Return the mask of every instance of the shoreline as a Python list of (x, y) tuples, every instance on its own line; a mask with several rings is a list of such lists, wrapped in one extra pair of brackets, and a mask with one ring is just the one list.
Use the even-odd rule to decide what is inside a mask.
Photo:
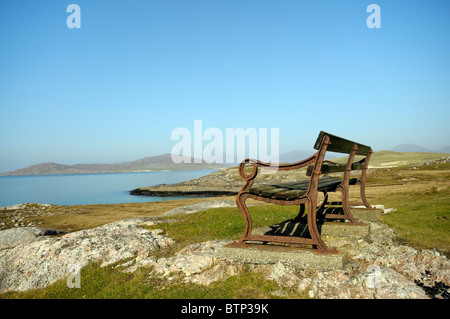
[(75, 175), (89, 175), (112, 174), (120, 174), (143, 173), (150, 173), (173, 172), (180, 172), (203, 171), (214, 171), (218, 169), (214, 168), (209, 169), (207, 168), (205, 169), (188, 169), (172, 170), (174, 169), (168, 170), (169, 169), (161, 170), (144, 170), (122, 171), (109, 171), (87, 172), (72, 172), (48, 173), (26, 174), (9, 174), (8, 172), (0, 173), (0, 177), (23, 177), (46, 176), (52, 176)]
[(71, 232), (95, 227), (124, 219), (131, 218), (150, 217), (161, 216), (170, 211), (179, 207), (202, 203), (203, 202), (219, 200), (234, 200), (234, 197), (196, 197), (192, 196), (191, 198), (154, 201), (131, 203), (109, 204), (65, 205), (59, 205), (32, 203), (24, 203), (2, 207), (0, 207), (0, 231), (11, 228), (30, 227), (39, 227)]
[(237, 191), (229, 191), (207, 190), (202, 190), (198, 191), (192, 190), (154, 190), (138, 188), (130, 191), (130, 195), (140, 196), (159, 197), (208, 197), (229, 196), (233, 196), (237, 194)]

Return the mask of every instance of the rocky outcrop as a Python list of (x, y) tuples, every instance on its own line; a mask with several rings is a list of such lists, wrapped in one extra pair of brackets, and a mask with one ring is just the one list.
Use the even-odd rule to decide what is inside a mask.
[[(165, 184), (138, 188), (130, 191), (130, 195), (159, 196), (223, 196), (236, 195), (245, 183), (241, 176), (239, 175), (237, 166), (230, 168), (224, 168), (199, 178), (174, 184)], [(255, 185), (262, 183), (278, 184), (282, 182), (289, 182), (297, 181), (303, 174), (306, 179), (306, 169), (289, 171), (283, 171), (282, 173), (274, 174), (275, 170), (263, 169), (259, 169), (258, 177), (255, 181)]]
[[(300, 293), (305, 292), (311, 297), (322, 299), (410, 299), (449, 298), (450, 276), (449, 272), (450, 266), (446, 258), (433, 251), (419, 251), (406, 249), (401, 245), (395, 249), (384, 252), (390, 254), (390, 259), (398, 260), (405, 257), (400, 251), (407, 251), (418, 258), (414, 261), (404, 260), (409, 266), (403, 267), (387, 263), (383, 260), (384, 254), (380, 252), (379, 259), (370, 263), (366, 260), (356, 260), (344, 269), (336, 269), (324, 271), (310, 268), (299, 268), (286, 263), (281, 260), (274, 264), (260, 263), (251, 263), (244, 267), (244, 262), (228, 259), (217, 253), (224, 246), (231, 242), (215, 240), (188, 246), (178, 252), (172, 257), (148, 260), (147, 265), (153, 265), (150, 275), (165, 278), (169, 281), (180, 277), (183, 281), (207, 286), (216, 281), (225, 279), (231, 276), (238, 275), (244, 271), (249, 271), (261, 273), (269, 279), (277, 282), (281, 289), (273, 293), (277, 296), (283, 296), (287, 291)], [(352, 245), (359, 245), (356, 240)], [(426, 263), (420, 263), (425, 259)]]
[[(38, 226), (39, 222), (35, 221), (36, 220), (32, 220), (37, 217), (52, 216), (56, 214), (54, 209), (56, 205), (45, 204), (29, 203), (23, 203), (4, 207), (0, 207), (0, 230), (15, 227), (31, 227)], [(64, 214), (64, 211), (59, 211), (58, 214)]]
[(0, 250), (11, 248), (13, 248), (17, 246), (24, 245), (40, 240), (44, 239), (48, 236), (60, 235), (68, 232), (41, 228), (35, 227), (21, 227), (19, 228), (14, 228), (5, 230), (0, 232)]
[(68, 272), (75, 264), (79, 269), (92, 262), (99, 262), (101, 267), (113, 264), (125, 259), (130, 259), (138, 262), (151, 256), (155, 251), (169, 247), (173, 244), (173, 240), (138, 226), (138, 224), (146, 221), (139, 220), (126, 220), (109, 224), (99, 227), (70, 233), (57, 237), (49, 237), (55, 233), (35, 228), (29, 228), (25, 230), (17, 228), (1, 231), (0, 238), (9, 237), (8, 241), (0, 251), (0, 292), (13, 291), (25, 291), (30, 289), (43, 288), (55, 282), (68, 276)]
[(446, 156), (448, 157), (443, 157), (435, 159), (425, 161), (420, 165), (431, 165), (438, 164), (449, 163), (450, 161), (450, 156)]

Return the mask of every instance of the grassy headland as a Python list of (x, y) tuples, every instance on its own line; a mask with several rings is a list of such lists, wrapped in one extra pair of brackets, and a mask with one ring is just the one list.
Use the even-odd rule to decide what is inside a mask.
[[(383, 221), (398, 232), (400, 241), (419, 249), (434, 249), (450, 257), (450, 162), (424, 165), (407, 165), (374, 169), (370, 170), (367, 179), (367, 194), (369, 202), (373, 204), (382, 204), (387, 208), (394, 208), (397, 210), (383, 216)], [(274, 282), (266, 279), (262, 274), (245, 271), (239, 276), (235, 276), (223, 281), (216, 282), (207, 287), (175, 281), (170, 283), (148, 276), (148, 269), (141, 269), (131, 274), (125, 274), (112, 267), (101, 268), (95, 263), (83, 269), (83, 287), (79, 289), (67, 289), (65, 281), (58, 282), (42, 290), (3, 294), (0, 298), (194, 298), (274, 298), (273, 292), (279, 287)], [(111, 205), (53, 206), (54, 215), (35, 218), (42, 223), (38, 226), (71, 231), (93, 227), (124, 218), (160, 215), (173, 208), (208, 200), (213, 198), (197, 198), (188, 200), (161, 202)], [(177, 215), (178, 222), (156, 225), (177, 242), (177, 246), (164, 254), (172, 254), (183, 246), (193, 243), (216, 239), (228, 239), (233, 240), (239, 238), (244, 228), (244, 223), (241, 213), (235, 208), (215, 208), (184, 215)], [(255, 227), (270, 225), (295, 215), (297, 211), (295, 207), (270, 205), (250, 207)], [(351, 193), (351, 198), (356, 197), (359, 188), (353, 187)], [(307, 298), (307, 296), (292, 295), (288, 294), (287, 298)], [(235, 199), (231, 196), (222, 198)]]

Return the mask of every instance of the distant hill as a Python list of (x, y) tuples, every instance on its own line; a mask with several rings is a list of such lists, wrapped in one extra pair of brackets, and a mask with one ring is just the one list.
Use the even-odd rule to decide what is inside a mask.
[[(390, 167), (406, 165), (417, 165), (427, 161), (450, 156), (449, 154), (444, 152), (404, 152), (392, 151), (388, 151), (375, 151), (371, 157), (369, 164), (369, 167), (375, 168), (378, 167)], [(280, 163), (293, 163), (305, 159), (314, 154), (314, 150), (310, 152), (298, 150), (280, 154)], [(346, 163), (348, 156), (347, 154), (328, 152), (325, 158), (334, 161), (332, 162)], [(356, 156), (355, 161), (361, 160), (362, 156)]]
[[(34, 165), (8, 172), (0, 173), (0, 176), (15, 175), (40, 175), (65, 174), (111, 173), (130, 172), (157, 171), (197, 170), (212, 169), (219, 169), (231, 166), (237, 166), (237, 164), (209, 164), (203, 161), (202, 163), (184, 163), (176, 164), (173, 162), (170, 153), (157, 156), (145, 157), (134, 161), (111, 164), (81, 164), (69, 165), (54, 163), (43, 163)], [(402, 152), (396, 151), (376, 151), (372, 156), (370, 163), (370, 167), (382, 167), (397, 166), (409, 164), (419, 164), (425, 161), (446, 157), (450, 154), (450, 147), (440, 149), (440, 152), (432, 152), (432, 151), (413, 144), (402, 144), (393, 149), (422, 149), (427, 151), (406, 151)], [(294, 163), (305, 159), (313, 155), (315, 151), (296, 150), (280, 154), (279, 159), (279, 163)], [(330, 152), (326, 154), (326, 159), (330, 159), (337, 162), (345, 162), (347, 158), (344, 154)]]
[[(449, 154), (441, 153), (419, 152), (406, 152), (384, 151), (377, 151), (372, 154), (369, 164), (369, 167), (376, 168), (389, 167), (393, 167), (407, 165), (418, 165), (424, 162), (450, 156)], [(347, 157), (341, 157), (337, 159), (333, 159), (334, 162), (343, 163), (347, 162)], [(362, 156), (358, 156), (354, 159), (356, 161), (362, 158)]]
[(218, 164), (209, 164), (205, 162), (199, 163), (184, 163), (176, 164), (173, 162), (170, 154), (165, 154), (163, 155), (147, 157), (135, 161), (112, 164), (83, 164), (67, 165), (55, 163), (43, 163), (34, 165), (24, 168), (0, 174), (1, 176), (10, 175), (39, 175), (62, 174), (75, 174), (98, 173), (140, 172), (145, 171), (161, 171), (192, 170), (215, 169), (226, 167), (226, 165)]
[(450, 154), (450, 146), (446, 146), (448, 147), (444, 147), (436, 150), (436, 152), (441, 153), (443, 153)]
[(300, 161), (309, 157), (313, 155), (316, 151), (312, 150), (313, 151), (296, 150), (288, 152), (284, 153), (283, 153), (279, 155), (279, 162), (282, 163), (294, 163)]
[(450, 146), (442, 148), (436, 150), (432, 150), (415, 144), (402, 144), (397, 146), (390, 150), (390, 151), (401, 152), (416, 152), (435, 153), (450, 153)]
[(390, 151), (401, 152), (424, 152), (428, 153), (429, 152), (433, 152), (433, 151), (427, 148), (423, 147), (419, 145), (413, 144), (403, 144), (399, 145), (390, 150)]

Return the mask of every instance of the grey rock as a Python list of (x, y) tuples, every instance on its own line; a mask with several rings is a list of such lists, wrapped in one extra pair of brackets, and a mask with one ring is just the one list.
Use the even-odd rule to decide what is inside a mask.
[[(28, 243), (0, 250), (0, 292), (15, 291), (24, 291), (39, 288), (43, 288), (61, 279), (65, 278), (71, 273), (67, 270), (76, 265), (79, 269), (92, 262), (100, 262), (100, 267), (111, 265), (125, 259), (133, 259), (138, 263), (148, 258), (157, 250), (173, 246), (173, 240), (138, 226), (136, 223), (124, 222), (116, 222), (95, 228), (65, 234), (60, 237), (46, 237), (36, 240), (27, 238)], [(81, 272), (81, 285), (82, 283), (82, 270)]]
[(5, 249), (16, 247), (16, 246), (28, 244), (38, 240), (44, 239), (46, 235), (47, 236), (51, 236), (65, 234), (68, 232), (35, 227), (21, 227), (19, 228), (13, 228), (1, 231), (0, 232), (0, 250)]
[(151, 273), (153, 275), (165, 277), (169, 279), (175, 276), (182, 276), (185, 282), (189, 282), (201, 285), (207, 286), (216, 281), (225, 279), (231, 276), (237, 275), (243, 271), (244, 267), (244, 263), (233, 263), (229, 261), (218, 258), (216, 254), (217, 250), (230, 242), (228, 241), (215, 240), (202, 243), (189, 245), (178, 252), (174, 257), (162, 258), (158, 260), (154, 263), (154, 267)]
[(281, 262), (277, 262), (279, 263), (274, 264), (272, 268), (272, 271), (268, 278), (277, 281), (277, 282), (280, 286), (287, 287), (292, 287), (296, 285), (298, 286), (299, 285), (300, 279), (295, 273), (295, 269)]

